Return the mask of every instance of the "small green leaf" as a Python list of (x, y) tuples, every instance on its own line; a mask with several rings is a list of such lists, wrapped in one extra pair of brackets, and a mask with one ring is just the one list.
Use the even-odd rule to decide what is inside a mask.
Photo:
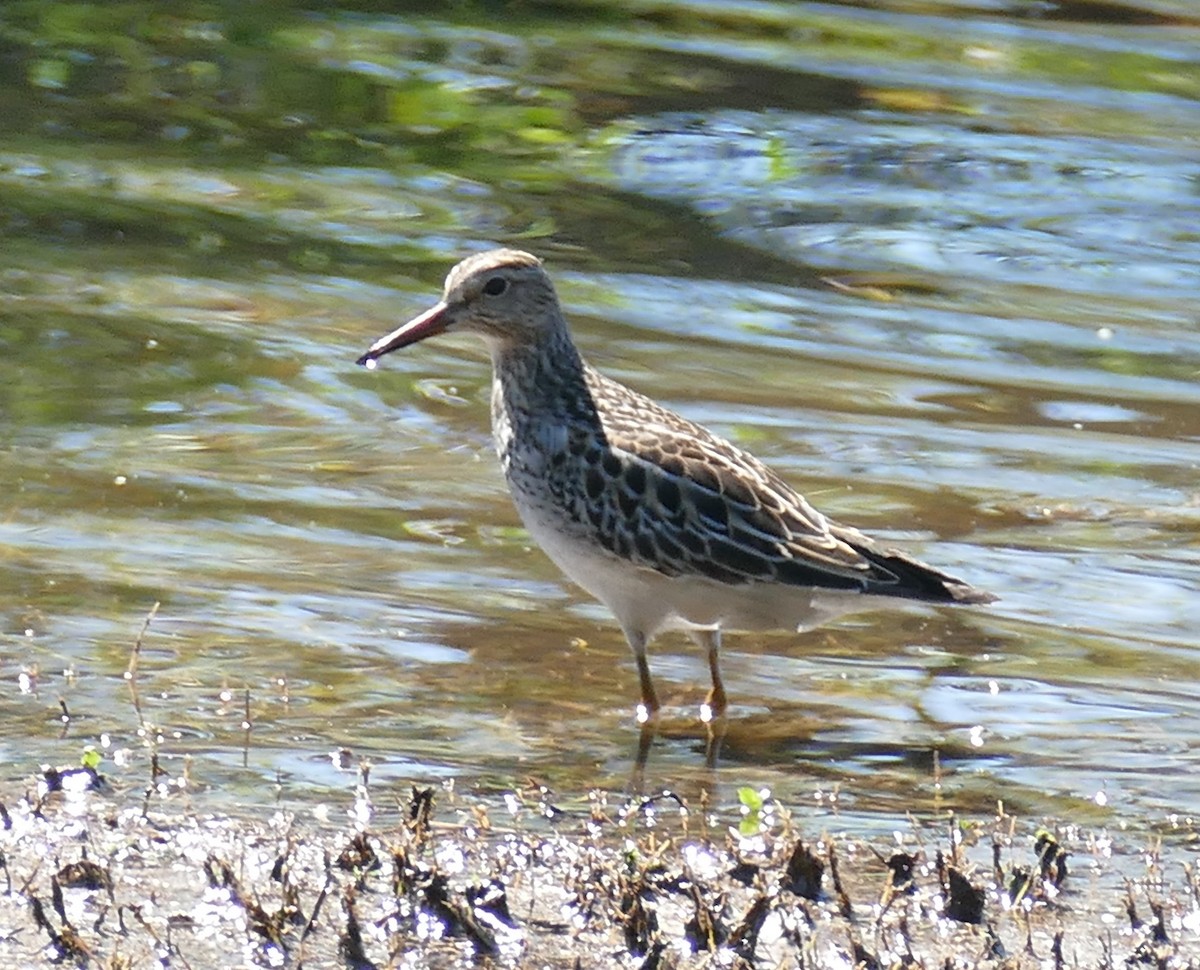
[(751, 813), (757, 814), (761, 812), (764, 804), (762, 793), (758, 790), (748, 786), (738, 788), (737, 794), (739, 802)]

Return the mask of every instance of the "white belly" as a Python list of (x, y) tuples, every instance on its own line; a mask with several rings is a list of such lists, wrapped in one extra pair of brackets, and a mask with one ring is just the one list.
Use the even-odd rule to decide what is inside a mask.
[(535, 541), (568, 577), (608, 607), (624, 629), (639, 632), (648, 639), (665, 630), (712, 629), (739, 630), (806, 629), (856, 609), (870, 608), (873, 597), (854, 592), (817, 590), (769, 583), (725, 584), (699, 576), (670, 577), (621, 558), (581, 535), (566, 531), (553, 511), (531, 506), (516, 499), (523, 522)]

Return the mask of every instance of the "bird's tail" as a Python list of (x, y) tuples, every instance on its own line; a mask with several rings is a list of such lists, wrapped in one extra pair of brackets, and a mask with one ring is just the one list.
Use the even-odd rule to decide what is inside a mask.
[(919, 561), (897, 550), (858, 547), (857, 551), (872, 563), (876, 573), (867, 583), (865, 592), (927, 601), (966, 604), (984, 604), (996, 601), (999, 597), (974, 587), (962, 580)]

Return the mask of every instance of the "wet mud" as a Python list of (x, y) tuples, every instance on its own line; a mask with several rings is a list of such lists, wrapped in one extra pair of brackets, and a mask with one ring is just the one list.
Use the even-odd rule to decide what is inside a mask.
[(1198, 834), (1182, 821), (1166, 829), (1104, 829), (1009, 816), (896, 818), (892, 838), (860, 837), (836, 829), (837, 818), (806, 818), (759, 792), (735, 812), (687, 802), (671, 792), (629, 797), (597, 791), (570, 796), (535, 786), (494, 795), (462, 795), (449, 786), (396, 791), (364, 786), (344, 806), (215, 814), (199, 810), (189, 794), (115, 792), (95, 768), (49, 769), (24, 792), (6, 792), (0, 828), (0, 964), (5, 966), (354, 967), (829, 967), (1200, 967), (1200, 880), (1194, 863)]

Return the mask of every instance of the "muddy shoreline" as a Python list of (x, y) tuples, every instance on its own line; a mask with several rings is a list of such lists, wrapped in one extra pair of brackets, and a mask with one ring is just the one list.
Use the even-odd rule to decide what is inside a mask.
[(972, 820), (951, 815), (897, 818), (892, 839), (856, 837), (827, 816), (810, 819), (762, 793), (746, 793), (735, 809), (714, 810), (667, 792), (632, 797), (597, 791), (572, 795), (533, 787), (493, 796), (462, 795), (447, 787), (398, 791), (366, 786), (339, 808), (246, 807), (244, 811), (205, 812), (192, 794), (164, 789), (120, 792), (89, 768), (32, 778), (27, 792), (7, 791), (0, 827), (4, 885), (0, 898), (0, 965), (16, 967), (47, 963), (100, 967), (319, 967), (457, 966), (566, 967), (1038, 967), (1200, 967), (1200, 878), (1194, 861), (1200, 841), (1191, 823), (1103, 828), (997, 815)]

